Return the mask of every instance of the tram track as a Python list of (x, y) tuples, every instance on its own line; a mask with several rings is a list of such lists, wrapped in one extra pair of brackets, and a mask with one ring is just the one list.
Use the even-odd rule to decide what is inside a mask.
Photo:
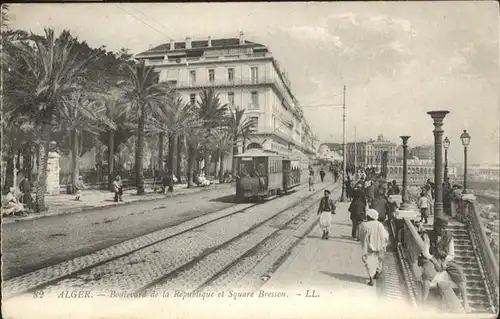
[[(319, 198), (315, 198), (325, 187), (323, 187), (312, 194), (291, 205), (284, 208), (235, 237), (231, 238), (218, 246), (212, 248), (211, 251), (190, 262), (173, 272), (166, 274), (155, 282), (137, 291), (137, 293), (141, 293), (148, 289), (163, 290), (173, 290), (182, 288), (183, 291), (191, 291), (196, 292), (201, 290), (220, 277), (240, 262), (260, 249), (267, 241), (271, 240), (286, 228), (309, 211), (316, 204)], [(196, 278), (196, 273), (205, 269), (205, 275), (209, 278)], [(268, 228), (263, 230), (263, 234), (258, 232), (263, 228)], [(280, 224), (277, 228), (274, 224)]]
[[(78, 277), (83, 274), (88, 273), (98, 268), (122, 259), (126, 259), (134, 254), (151, 248), (165, 242), (198, 230), (206, 226), (231, 217), (244, 213), (250, 209), (260, 205), (260, 203), (254, 204), (237, 204), (200, 217), (196, 217), (148, 234), (134, 238), (88, 255), (75, 258), (57, 265), (51, 266), (23, 275), (8, 280), (4, 282), (4, 298), (10, 298), (54, 286), (59, 283)], [(296, 206), (306, 199), (301, 197), (285, 209)], [(305, 197), (309, 198), (317, 193), (317, 192)], [(204, 253), (206, 254), (210, 253), (210, 249)], [(299, 190), (305, 188), (304, 184)], [(277, 198), (286, 198), (287, 196)]]
[[(278, 248), (283, 245), (285, 249), (285, 254), (297, 244), (303, 238), (293, 238), (289, 244), (282, 245), (289, 237), (290, 233), (290, 229), (293, 231), (297, 230), (309, 220), (308, 216), (313, 208), (318, 204), (316, 199), (311, 204), (307, 204), (307, 206), (301, 210), (291, 218), (286, 221), (283, 225), (261, 240), (253, 247), (246, 251), (239, 257), (228, 264), (194, 290), (194, 292), (208, 291), (222, 288), (223, 285), (226, 289), (233, 288), (230, 285), (246, 275), (258, 264), (268, 257)], [(238, 272), (238, 267), (244, 270), (241, 276), (229, 274), (233, 271)], [(314, 222), (303, 232), (307, 234), (317, 222)], [(281, 253), (273, 263), (272, 267), (281, 260)], [(338, 184), (331, 190), (333, 192), (339, 189)], [(221, 281), (224, 285), (216, 282)], [(279, 217), (275, 215), (273, 218)], [(257, 258), (251, 258), (255, 256)]]

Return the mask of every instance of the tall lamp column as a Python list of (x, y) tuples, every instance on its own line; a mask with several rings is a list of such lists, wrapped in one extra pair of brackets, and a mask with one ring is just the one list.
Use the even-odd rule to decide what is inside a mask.
[(450, 145), (450, 141), (447, 136), (446, 136), (443, 142), (443, 146), (445, 151), (445, 160), (444, 177), (444, 181), (446, 181), (448, 176), (448, 149)]
[(407, 143), (410, 136), (399, 136), (402, 140), (403, 144), (402, 143), (403, 151), (403, 176), (402, 197), (402, 203), (400, 207), (400, 210), (408, 210), (409, 208), (408, 200), (407, 187), (408, 172), (407, 163), (407, 149), (408, 145)]
[(426, 112), (433, 118), (433, 124), (435, 128), (433, 132), (434, 134), (435, 157), (434, 170), (435, 195), (434, 214), (434, 221), (435, 223), (438, 219), (443, 219), (443, 168), (442, 139), (444, 131), (442, 128), (444, 118), (450, 112), (444, 110), (442, 111), (434, 111)]
[(466, 132), (468, 131), (464, 130), (460, 137), (461, 140), (464, 147), (464, 174), (463, 193), (465, 194), (467, 191), (467, 149), (470, 142), (470, 135)]

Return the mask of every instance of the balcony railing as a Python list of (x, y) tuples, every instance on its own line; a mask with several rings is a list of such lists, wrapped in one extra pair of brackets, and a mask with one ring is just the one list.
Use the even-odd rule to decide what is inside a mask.
[(167, 79), (167, 81), (175, 81), (177, 88), (190, 88), (213, 87), (227, 87), (236, 86), (253, 85), (257, 85), (274, 84), (275, 80), (270, 77), (265, 77), (263, 76), (258, 78), (246, 78), (224, 79), (215, 79), (212, 81), (202, 81), (202, 80), (194, 82), (192, 81), (177, 81), (174, 79)]
[(188, 62), (202, 62), (209, 61), (207, 62), (220, 61), (229, 61), (245, 59), (271, 58), (273, 54), (266, 52), (260, 53), (244, 53), (227, 55), (215, 56), (187, 57), (181, 57), (177, 58), (173, 57), (168, 59), (161, 59), (154, 60), (150, 59), (146, 59), (146, 65), (167, 65), (184, 64)]

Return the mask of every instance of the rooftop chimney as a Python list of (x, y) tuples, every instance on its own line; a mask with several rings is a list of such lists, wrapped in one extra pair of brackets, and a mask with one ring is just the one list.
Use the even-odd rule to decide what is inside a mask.
[(175, 50), (175, 42), (172, 38), (170, 41), (170, 50)]
[(244, 44), (244, 33), (241, 31), (239, 35), (239, 44), (242, 45)]
[(209, 35), (208, 40), (208, 47), (211, 47), (212, 45), (211, 37)]
[(191, 49), (191, 39), (190, 37), (186, 37), (185, 44), (185, 48), (187, 49)]

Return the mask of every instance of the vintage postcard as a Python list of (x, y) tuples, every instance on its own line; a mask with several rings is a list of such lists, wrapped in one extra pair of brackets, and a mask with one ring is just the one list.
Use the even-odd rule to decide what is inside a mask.
[(499, 87), (499, 3), (494, 1), (355, 2), (102, 3), (15, 3), (2, 5), (1, 81), (2, 313), (3, 318), (292, 318), (495, 318), (499, 308)]

